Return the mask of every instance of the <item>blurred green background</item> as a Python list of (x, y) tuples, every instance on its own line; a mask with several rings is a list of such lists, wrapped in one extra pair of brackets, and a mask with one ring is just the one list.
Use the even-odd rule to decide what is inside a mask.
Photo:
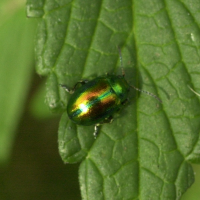
[[(63, 163), (58, 153), (57, 133), (60, 116), (50, 113), (44, 102), (45, 96), (45, 78), (35, 74), (34, 65), (34, 38), (37, 25), (37, 20), (27, 19), (25, 9), (25, 1), (21, 0), (1, 0), (0, 5), (0, 94), (0, 187), (0, 200), (26, 200), (33, 199), (42, 200), (46, 199), (51, 200), (63, 199), (72, 200), (81, 199), (78, 182), (78, 164), (71, 165)], [(196, 181), (193, 185), (182, 198), (185, 200), (199, 200), (200, 192), (200, 165), (193, 165), (196, 176)]]
[(34, 66), (34, 38), (37, 26), (37, 20), (26, 18), (25, 1), (17, 0), (18, 1), (1, 0), (0, 5), (0, 92), (0, 185), (0, 200), (24, 200), (33, 199), (42, 200), (46, 199), (50, 200), (71, 199), (81, 199), (78, 182), (78, 165), (68, 165), (63, 163), (58, 153), (57, 134), (60, 115), (51, 114), (44, 102), (45, 96), (45, 78), (39, 76), (35, 73)]

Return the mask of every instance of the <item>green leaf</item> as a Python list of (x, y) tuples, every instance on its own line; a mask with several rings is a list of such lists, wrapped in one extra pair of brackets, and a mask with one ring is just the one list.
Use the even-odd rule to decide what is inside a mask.
[[(200, 119), (199, 98), (189, 89), (188, 85), (198, 92), (200, 83), (199, 75), (200, 71), (200, 42), (199, 35), (200, 18), (199, 13), (200, 5), (199, 1), (184, 0), (180, 1), (168, 0), (164, 1), (156, 0), (152, 1), (140, 0), (132, 1), (128, 0), (120, 1), (114, 0), (96, 1), (66, 0), (60, 1), (46, 0), (43, 6), (44, 14), (41, 20), (37, 34), (36, 52), (37, 56), (37, 72), (42, 75), (48, 75), (46, 100), (51, 110), (56, 111), (65, 110), (69, 96), (58, 84), (65, 84), (71, 88), (79, 79), (90, 79), (108, 73), (121, 74), (117, 47), (121, 47), (126, 78), (130, 84), (155, 94), (162, 99), (163, 104), (159, 104), (153, 97), (131, 91), (128, 105), (116, 116), (113, 123), (103, 125), (99, 135), (95, 142), (92, 135), (93, 127), (76, 126), (68, 118), (66, 113), (63, 114), (59, 128), (59, 151), (64, 162), (72, 163), (82, 161), (79, 172), (80, 184), (83, 199), (155, 199), (179, 199), (186, 190), (190, 187), (194, 180), (193, 170), (189, 162), (199, 163), (200, 159), (199, 151), (200, 145), (199, 133), (200, 127)], [(39, 3), (29, 0), (29, 4), (37, 10), (42, 7)]]
[(2, 11), (1, 13), (0, 28), (0, 72), (0, 89), (1, 93), (0, 104), (0, 109), (1, 113), (0, 118), (0, 164), (6, 164), (10, 156), (14, 139), (15, 139), (16, 129), (20, 119), (24, 107), (25, 99), (27, 95), (29, 85), (33, 71), (33, 62), (34, 58), (33, 49), (33, 39), (36, 22), (31, 22), (26, 20), (26, 18), (23, 7), (23, 2), (17, 0), (14, 5), (13, 2), (7, 1), (2, 1), (0, 6)]

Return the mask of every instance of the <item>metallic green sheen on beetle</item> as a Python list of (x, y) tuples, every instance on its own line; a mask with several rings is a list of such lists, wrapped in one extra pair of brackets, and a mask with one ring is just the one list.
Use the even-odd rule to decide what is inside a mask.
[(110, 117), (111, 118), (114, 113), (119, 110), (127, 99), (130, 87), (124, 77), (125, 76), (108, 75), (98, 77), (84, 84), (75, 90), (70, 99), (68, 103), (67, 110), (68, 115), (71, 120), (75, 123), (81, 125), (87, 126), (102, 123)]
[[(114, 113), (121, 109), (121, 108), (127, 100), (128, 95), (131, 88), (144, 93), (153, 97), (157, 99), (161, 103), (163, 102), (155, 95), (147, 91), (145, 91), (128, 84), (124, 77), (126, 76), (123, 70), (123, 67), (121, 51), (119, 48), (120, 63), (121, 62), (122, 75), (107, 75), (98, 77), (88, 82), (86, 81), (80, 81), (75, 85), (73, 89), (68, 89), (66, 85), (61, 85), (68, 93), (73, 93), (68, 103), (67, 108), (67, 112), (69, 117), (74, 123), (85, 126), (95, 125), (94, 130), (94, 135), (96, 139), (98, 131), (98, 126), (101, 124), (111, 122)], [(83, 85), (76, 89), (76, 88), (79, 83)]]

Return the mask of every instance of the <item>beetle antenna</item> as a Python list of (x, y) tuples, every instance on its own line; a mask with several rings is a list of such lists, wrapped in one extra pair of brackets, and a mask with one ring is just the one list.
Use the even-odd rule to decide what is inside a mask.
[(123, 64), (122, 56), (120, 47), (118, 47), (119, 54), (120, 62), (122, 71), (122, 75), (124, 78), (125, 74)]
[(150, 96), (154, 97), (156, 99), (161, 103), (162, 103), (161, 99), (159, 98), (155, 95), (147, 91), (145, 91), (135, 87), (135, 86), (130, 85), (132, 88), (140, 92), (145, 93)]
[[(155, 95), (147, 91), (145, 91), (135, 87), (135, 86), (130, 85), (132, 88), (140, 92), (145, 93), (150, 96), (154, 97), (156, 99), (161, 103), (162, 103), (161, 99), (159, 98)], [(123, 64), (123, 61), (120, 47), (118, 45), (119, 56), (121, 65), (122, 73), (123, 78), (125, 75)]]

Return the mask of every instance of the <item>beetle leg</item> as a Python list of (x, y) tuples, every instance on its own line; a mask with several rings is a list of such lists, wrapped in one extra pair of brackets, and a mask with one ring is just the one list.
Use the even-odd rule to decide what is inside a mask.
[(108, 123), (112, 123), (113, 119), (113, 116), (109, 116), (108, 118), (104, 119), (104, 121), (100, 124)]
[(67, 92), (72, 94), (73, 93), (72, 89), (69, 89), (66, 85), (60, 84), (59, 84), (59, 85), (66, 90), (64, 91), (68, 91)]
[(95, 140), (97, 137), (100, 125), (104, 124), (105, 123), (112, 123), (113, 119), (113, 117), (111, 116), (107, 117), (109, 118), (103, 119), (105, 120), (100, 123), (95, 125), (94, 129), (94, 133), (93, 133)]
[(88, 82), (87, 80), (81, 80), (77, 82), (72, 89), (69, 89), (66, 85), (62, 84), (59, 84), (61, 87), (65, 89), (65, 91), (66, 91), (71, 94), (73, 94), (75, 91), (78, 85), (81, 84), (82, 85)]
[(128, 101), (128, 99), (126, 99), (120, 104), (125, 105)]
[[(123, 107), (128, 101), (128, 99), (125, 99), (121, 104)], [(121, 106), (117, 111), (118, 113), (121, 109)]]
[(95, 140), (97, 137), (100, 124), (96, 124), (94, 128), (94, 133), (93, 133)]

